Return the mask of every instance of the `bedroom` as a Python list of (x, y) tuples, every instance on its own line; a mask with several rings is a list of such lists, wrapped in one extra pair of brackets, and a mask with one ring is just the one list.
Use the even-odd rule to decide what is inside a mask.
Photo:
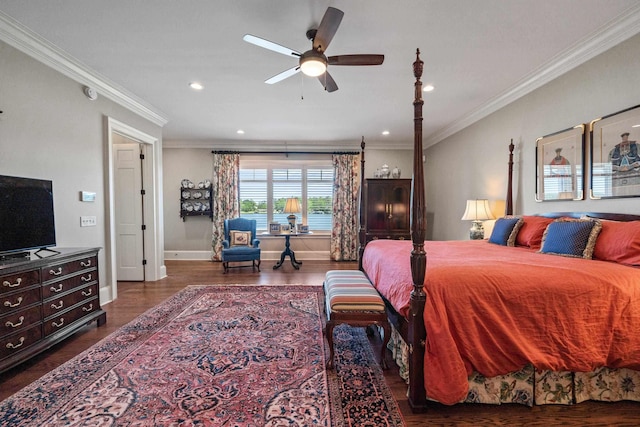
[[(640, 39), (635, 36), (474, 124), (447, 138), (444, 142), (426, 149), (426, 174), (430, 237), (434, 239), (466, 239), (468, 234), (468, 224), (460, 220), (466, 199), (478, 197), (499, 200), (504, 198), (506, 154), (506, 147), (511, 137), (519, 146), (516, 156), (516, 212), (534, 213), (542, 211), (583, 210), (612, 211), (633, 213), (637, 202), (631, 199), (601, 201), (559, 202), (537, 204), (534, 200), (534, 153), (532, 145), (536, 138), (637, 104), (640, 97), (637, 72), (640, 55)], [(84, 246), (89, 245), (106, 246), (105, 226), (81, 229), (77, 225), (77, 209), (87, 210), (83, 214), (99, 216), (99, 223), (104, 224), (106, 206), (100, 200), (92, 206), (80, 205), (76, 202), (77, 191), (85, 189), (105, 192), (102, 135), (103, 130), (102, 114), (113, 116), (161, 140), (161, 127), (127, 111), (122, 107), (103, 99), (87, 107), (86, 98), (69, 97), (68, 93), (77, 93), (80, 85), (49, 69), (3, 43), (0, 48), (3, 57), (11, 60), (2, 62), (3, 105), (8, 98), (11, 108), (1, 106), (6, 112), (0, 124), (2, 157), (0, 167), (15, 174), (28, 174), (55, 169), (75, 170), (55, 177), (61, 188), (66, 188), (66, 198), (58, 204), (60, 215), (74, 218), (62, 225), (61, 244)], [(179, 177), (190, 175), (204, 176), (210, 172), (209, 149), (187, 148), (189, 159), (203, 159), (197, 171), (193, 163), (179, 167), (180, 161), (171, 162), (172, 149), (168, 148), (163, 151), (163, 166)], [(175, 190), (164, 171), (164, 201), (168, 204)], [(176, 219), (171, 207), (165, 204), (162, 209), (166, 218)], [(177, 249), (166, 245), (167, 239), (158, 239), (164, 242), (164, 250), (158, 256), (160, 266), (166, 250)], [(158, 230), (158, 236), (169, 235), (170, 230)], [(375, 157), (370, 155), (368, 166), (376, 165)], [(382, 149), (378, 159), (384, 158), (388, 154)], [(9, 131), (17, 128), (21, 130), (19, 135)], [(19, 144), (20, 150), (9, 149)], [(67, 132), (73, 122), (73, 132)], [(56, 161), (51, 167), (50, 158)]]

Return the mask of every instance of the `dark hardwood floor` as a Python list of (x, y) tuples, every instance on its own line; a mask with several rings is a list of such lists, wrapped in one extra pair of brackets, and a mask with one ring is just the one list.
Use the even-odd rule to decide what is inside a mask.
[[(166, 261), (168, 277), (158, 282), (120, 282), (118, 288), (118, 299), (103, 306), (107, 314), (107, 324), (99, 328), (93, 323), (85, 327), (69, 339), (15, 368), (0, 375), (0, 401), (86, 349), (147, 310), (168, 298), (185, 286), (197, 284), (308, 284), (321, 285), (326, 271), (332, 269), (356, 269), (356, 263), (339, 263), (327, 261), (305, 261), (300, 270), (294, 270), (288, 261), (278, 270), (272, 270), (273, 261), (262, 261), (262, 272), (252, 272), (251, 268), (232, 269), (229, 274), (223, 274), (221, 264), (204, 261)], [(397, 374), (397, 369), (392, 368), (384, 374), (387, 382), (400, 406), (407, 426), (437, 425), (446, 426), (496, 426), (500, 425), (517, 426), (640, 426), (640, 403), (634, 402), (603, 403), (589, 402), (573, 406), (545, 406), (530, 408), (519, 405), (473, 405), (435, 406), (424, 414), (412, 414), (406, 402), (406, 386)], [(379, 347), (380, 341), (376, 336), (371, 343)]]

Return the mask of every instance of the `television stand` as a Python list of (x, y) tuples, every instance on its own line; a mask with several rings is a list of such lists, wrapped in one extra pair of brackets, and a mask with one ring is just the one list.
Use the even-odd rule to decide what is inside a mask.
[(69, 337), (90, 322), (96, 321), (99, 327), (106, 323), (106, 312), (100, 307), (99, 294), (100, 290), (99, 279), (98, 253), (101, 248), (58, 248), (59, 253), (40, 259), (36, 257), (16, 259), (0, 263), (0, 299), (2, 320), (0, 324), (0, 374), (5, 371), (48, 349), (57, 343)]

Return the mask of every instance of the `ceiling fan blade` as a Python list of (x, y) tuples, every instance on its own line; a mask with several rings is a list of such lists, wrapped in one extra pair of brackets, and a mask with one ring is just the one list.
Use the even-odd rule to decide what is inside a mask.
[(362, 65), (379, 65), (383, 63), (384, 59), (384, 55), (372, 54), (355, 54), (353, 55), (344, 55), (332, 56), (327, 58), (328, 64), (333, 65), (361, 66)]
[(317, 77), (327, 92), (333, 92), (337, 90), (338, 90), (338, 86), (334, 80), (328, 72), (325, 72), (325, 73)]
[(289, 56), (293, 56), (298, 57), (301, 55), (299, 52), (278, 44), (259, 37), (254, 36), (247, 33), (242, 39), (247, 42), (269, 50)]
[(269, 84), (273, 84), (281, 81), (285, 79), (298, 73), (300, 69), (299, 65), (294, 67), (280, 73), (266, 80), (265, 83)]
[(329, 6), (320, 23), (313, 41), (313, 48), (322, 52), (326, 51), (327, 48), (338, 29), (338, 28), (345, 13), (340, 10)]

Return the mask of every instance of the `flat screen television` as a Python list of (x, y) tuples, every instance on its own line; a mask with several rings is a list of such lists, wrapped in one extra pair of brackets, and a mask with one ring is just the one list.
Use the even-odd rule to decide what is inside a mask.
[(54, 214), (52, 181), (39, 179), (5, 176), (0, 175), (0, 255), (7, 255), (21, 253), (34, 249), (44, 249), (56, 245)]

